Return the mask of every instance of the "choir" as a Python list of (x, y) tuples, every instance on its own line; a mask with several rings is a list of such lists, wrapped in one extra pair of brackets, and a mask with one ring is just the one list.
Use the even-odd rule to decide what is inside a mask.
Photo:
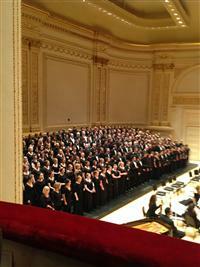
[(185, 167), (188, 161), (189, 153), (189, 148), (181, 142), (174, 141), (169, 137), (163, 137), (158, 133), (153, 133), (148, 130), (123, 127), (98, 126), (100, 127), (62, 130), (51, 133), (42, 133), (28, 136), (23, 138), (23, 154), (24, 152), (23, 167), (24, 204), (37, 206), (81, 215), (85, 212), (89, 212), (107, 203), (111, 200), (119, 196), (151, 179), (158, 179), (164, 174)]

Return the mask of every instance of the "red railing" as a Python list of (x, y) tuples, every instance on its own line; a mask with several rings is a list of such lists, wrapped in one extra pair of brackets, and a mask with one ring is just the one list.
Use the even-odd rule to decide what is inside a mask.
[(4, 238), (23, 243), (39, 248), (56, 252), (78, 259), (82, 261), (91, 263), (97, 266), (134, 266), (138, 267), (143, 266), (156, 266), (163, 267), (182, 266), (195, 267), (200, 266), (200, 245), (193, 243), (146, 232), (96, 220), (69, 214), (34, 207), (24, 206), (23, 205), (0, 202), (0, 228), (2, 229)]

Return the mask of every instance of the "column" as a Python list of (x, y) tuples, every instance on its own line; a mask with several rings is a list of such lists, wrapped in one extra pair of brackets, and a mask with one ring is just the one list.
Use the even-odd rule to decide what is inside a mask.
[(170, 126), (169, 119), (169, 107), (170, 93), (171, 81), (173, 77), (174, 65), (173, 63), (169, 64), (164, 63), (166, 64), (154, 64), (153, 80), (152, 97), (152, 101), (151, 120), (151, 124), (154, 126)]
[(0, 200), (5, 201), (18, 203), (22, 203), (22, 110), (21, 87), (21, 0), (10, 0), (8, 1), (0, 1)]

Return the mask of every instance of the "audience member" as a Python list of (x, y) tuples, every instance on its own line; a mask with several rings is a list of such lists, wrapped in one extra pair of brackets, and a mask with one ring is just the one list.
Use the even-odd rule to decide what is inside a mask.
[(160, 219), (164, 222), (171, 226), (172, 228), (173, 237), (180, 238), (184, 237), (185, 235), (185, 233), (177, 229), (176, 226), (175, 226), (173, 221), (170, 217), (172, 216), (172, 212), (170, 208), (168, 206), (165, 210), (165, 215), (161, 214), (163, 215), (160, 215)]

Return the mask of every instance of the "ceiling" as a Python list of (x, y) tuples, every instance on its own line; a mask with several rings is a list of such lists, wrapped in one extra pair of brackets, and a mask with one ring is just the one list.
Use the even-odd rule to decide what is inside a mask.
[(137, 44), (168, 43), (189, 43), (200, 42), (200, 18), (199, 14), (200, 6), (200, 0), (59, 0), (55, 1), (51, 0), (23, 0), (23, 3), (34, 6), (47, 11), (54, 15), (58, 16), (76, 24), (111, 35), (123, 40)]

